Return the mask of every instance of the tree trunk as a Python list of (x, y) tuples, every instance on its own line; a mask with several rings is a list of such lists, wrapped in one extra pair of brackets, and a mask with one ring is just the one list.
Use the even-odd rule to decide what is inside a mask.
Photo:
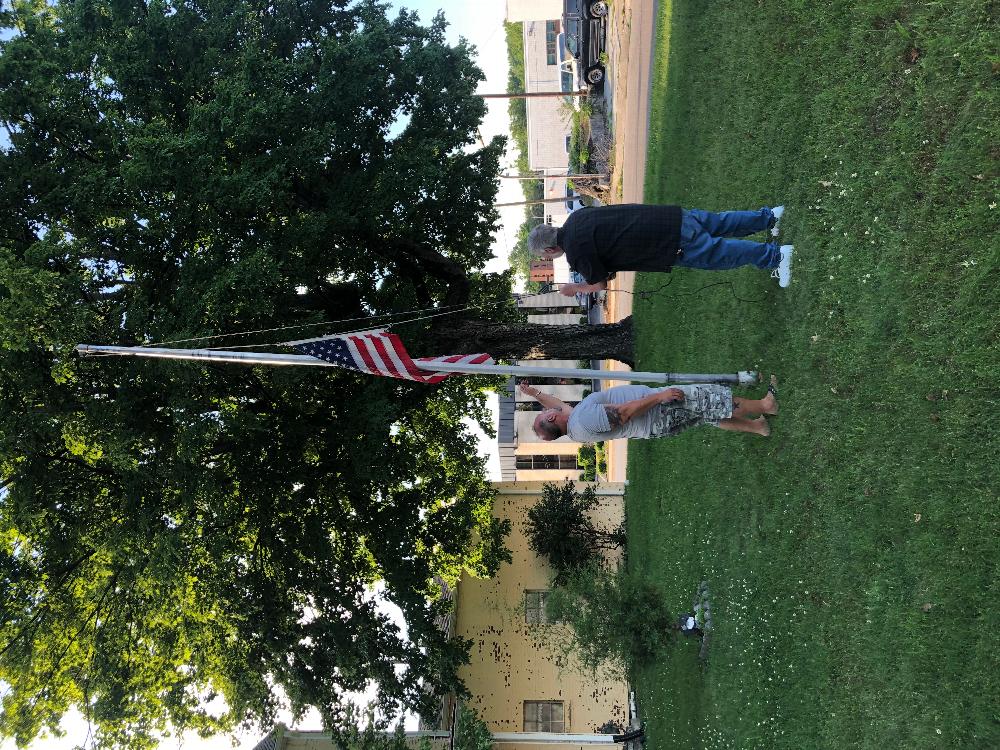
[(452, 353), (459, 354), (479, 352), (488, 353), (496, 359), (515, 359), (524, 360), (547, 359), (583, 360), (600, 359), (615, 359), (629, 366), (634, 365), (632, 321), (630, 316), (618, 323), (601, 325), (548, 325), (505, 323), (474, 319), (451, 320), (434, 329), (435, 346), (441, 349), (434, 354)]

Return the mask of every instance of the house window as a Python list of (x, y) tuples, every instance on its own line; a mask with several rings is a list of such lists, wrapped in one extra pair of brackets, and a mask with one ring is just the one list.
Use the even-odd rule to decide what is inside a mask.
[(516, 469), (520, 470), (543, 469), (558, 469), (558, 456), (554, 455), (518, 455), (516, 458)]
[(575, 470), (579, 468), (576, 455), (517, 455), (515, 468), (519, 470), (536, 470), (540, 469), (551, 470), (564, 469)]
[(564, 706), (563, 701), (524, 701), (523, 708), (523, 732), (544, 732), (561, 733), (565, 731)]
[(549, 620), (546, 615), (545, 606), (549, 594), (549, 590), (525, 590), (525, 623), (533, 625), (546, 624)]
[(546, 21), (546, 53), (548, 65), (557, 65), (557, 41), (560, 30), (560, 21)]
[(567, 153), (570, 153), (571, 147), (571, 137), (572, 136), (569, 135), (565, 136), (565, 148)]

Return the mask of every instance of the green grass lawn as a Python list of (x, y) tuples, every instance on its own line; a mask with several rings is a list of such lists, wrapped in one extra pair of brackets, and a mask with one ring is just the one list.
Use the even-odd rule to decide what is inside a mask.
[[(663, 586), (673, 608), (687, 608), (700, 580), (710, 582), (716, 625), (708, 665), (698, 663), (696, 642), (686, 641), (634, 676), (651, 748), (1000, 748), (1000, 207), (1000, 45), (1000, 3), (966, 0), (922, 2), (661, 1), (646, 200), (717, 210), (786, 203), (783, 240), (797, 246), (792, 287), (781, 291), (765, 272), (748, 269), (722, 274), (688, 271), (640, 277), (639, 290), (673, 283), (653, 300), (637, 300), (638, 368), (710, 372), (754, 368), (781, 377), (781, 411), (769, 440), (704, 428), (668, 441), (637, 442), (629, 446), (629, 563)], [(734, 285), (699, 289), (725, 279)]]

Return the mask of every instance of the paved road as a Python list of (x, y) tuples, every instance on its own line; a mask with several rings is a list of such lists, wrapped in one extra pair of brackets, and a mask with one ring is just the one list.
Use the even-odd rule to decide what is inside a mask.
[[(614, 117), (615, 135), (615, 168), (612, 177), (612, 186), (620, 185), (621, 203), (641, 203), (644, 199), (644, 182), (648, 140), (650, 92), (655, 42), (656, 0), (621, 0), (614, 3), (608, 42), (610, 63), (614, 72), (607, 85)], [(634, 273), (621, 273), (609, 285), (607, 309), (608, 322), (615, 322), (631, 315)], [(608, 481), (622, 481), (626, 479), (627, 441), (617, 440), (609, 443), (607, 463)], [(608, 369), (628, 369), (612, 361)], [(617, 381), (606, 382), (606, 387), (617, 385)]]
[(656, 0), (624, 0), (616, 4), (609, 32), (612, 36), (611, 43), (612, 64), (615, 68), (613, 92), (614, 100), (616, 151), (616, 172), (621, 181), (621, 202), (642, 202), (648, 137), (650, 91), (655, 41)]

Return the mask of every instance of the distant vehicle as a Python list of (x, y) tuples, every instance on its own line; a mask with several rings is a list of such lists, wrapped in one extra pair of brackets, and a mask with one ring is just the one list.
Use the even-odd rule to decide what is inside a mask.
[(580, 208), (584, 208), (584, 204), (574, 189), (568, 185), (566, 187), (566, 193), (567, 199), (565, 204), (568, 212), (572, 212)]
[(566, 49), (577, 61), (584, 81), (591, 86), (601, 85), (605, 81), (606, 71), (604, 61), (606, 54), (606, 30), (609, 7), (605, 0), (564, 0), (564, 9), (563, 20)]
[(565, 31), (557, 36), (557, 49), (560, 79), (560, 90), (565, 93), (571, 93), (585, 87), (585, 83), (576, 57), (568, 49)]

